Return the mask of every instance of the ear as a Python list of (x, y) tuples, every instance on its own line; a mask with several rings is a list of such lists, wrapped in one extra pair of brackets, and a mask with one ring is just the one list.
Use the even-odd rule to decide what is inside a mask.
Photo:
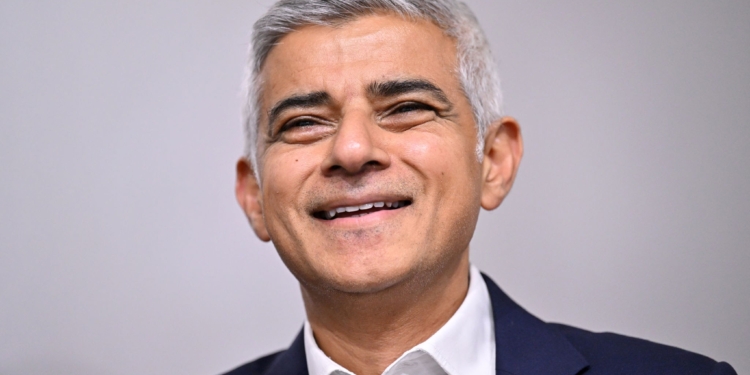
[(509, 193), (515, 179), (523, 153), (523, 143), (519, 125), (513, 117), (505, 117), (489, 126), (485, 139), (483, 170), (483, 183), (481, 201), (481, 206), (487, 210), (492, 210), (498, 207)]
[(243, 156), (237, 163), (236, 169), (237, 175), (235, 189), (236, 197), (240, 206), (245, 213), (254, 231), (258, 238), (265, 242), (271, 241), (267, 230), (263, 216), (262, 207), (262, 197), (260, 187), (250, 164)]

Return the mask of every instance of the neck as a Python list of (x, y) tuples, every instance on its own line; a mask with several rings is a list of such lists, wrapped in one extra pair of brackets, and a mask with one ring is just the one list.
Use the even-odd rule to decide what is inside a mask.
[(468, 291), (469, 273), (468, 250), (458, 261), (428, 276), (418, 275), (377, 293), (357, 294), (338, 292), (318, 293), (302, 285), (302, 293), (308, 318), (318, 345), (326, 355), (345, 368), (359, 375), (380, 374), (406, 351), (428, 339), (450, 319), (462, 303)]

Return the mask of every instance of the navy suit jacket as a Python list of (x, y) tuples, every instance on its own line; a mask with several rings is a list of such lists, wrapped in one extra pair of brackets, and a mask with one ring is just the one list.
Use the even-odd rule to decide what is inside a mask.
[[(718, 363), (710, 358), (673, 347), (611, 333), (595, 333), (559, 324), (545, 323), (527, 312), (508, 297), (490, 278), (483, 274), (492, 303), (496, 343), (496, 374), (501, 375), (655, 375), (736, 375), (735, 370), (725, 362)], [(232, 370), (224, 375), (308, 375), (303, 336), (301, 331), (288, 349), (266, 356)]]

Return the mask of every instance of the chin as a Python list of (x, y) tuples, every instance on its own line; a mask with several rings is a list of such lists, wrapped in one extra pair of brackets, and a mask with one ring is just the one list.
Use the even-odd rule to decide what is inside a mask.
[(389, 267), (386, 269), (379, 267), (351, 267), (346, 269), (336, 272), (335, 277), (328, 279), (328, 288), (342, 293), (359, 294), (372, 294), (381, 292), (400, 284), (412, 278), (416, 271), (408, 267)]

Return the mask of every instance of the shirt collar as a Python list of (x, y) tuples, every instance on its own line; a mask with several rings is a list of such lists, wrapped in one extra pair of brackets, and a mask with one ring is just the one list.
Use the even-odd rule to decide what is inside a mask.
[[(472, 265), (470, 271), (469, 289), (463, 303), (444, 326), (424, 342), (407, 351), (386, 369), (384, 375), (401, 373), (403, 366), (416, 360), (428, 364), (433, 362), (441, 367), (444, 372), (451, 375), (495, 375), (495, 349), (494, 324), (489, 293), (478, 269)], [(318, 346), (313, 336), (309, 322), (305, 320), (304, 333), (305, 354), (310, 375), (353, 374), (330, 359)]]
[(308, 320), (306, 318), (304, 325), (304, 343), (305, 353), (309, 375), (321, 375), (342, 374), (351, 375), (352, 373), (345, 369), (330, 358), (320, 349), (315, 340)]

